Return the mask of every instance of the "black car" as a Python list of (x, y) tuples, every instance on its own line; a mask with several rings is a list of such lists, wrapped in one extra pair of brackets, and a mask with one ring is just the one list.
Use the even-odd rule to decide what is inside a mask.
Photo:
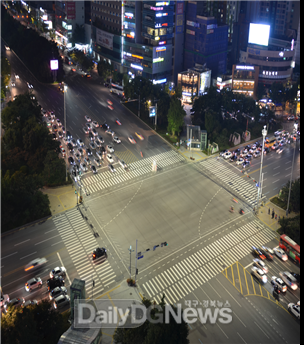
[(245, 160), (250, 161), (252, 159), (252, 155), (251, 154), (247, 154), (244, 158)]
[(300, 274), (298, 274), (294, 272), (290, 272), (290, 273), (297, 281), (298, 286), (300, 287)]
[(259, 248), (258, 248), (261, 253), (269, 260), (273, 260), (273, 256), (269, 253), (270, 252), (262, 247), (261, 247)]
[(74, 150), (73, 145), (70, 143), (67, 144), (67, 149), (71, 152), (75, 151)]
[(106, 151), (104, 147), (102, 146), (100, 149), (100, 151), (104, 154)]
[(67, 130), (66, 135), (67, 139), (72, 139), (72, 136), (70, 132), (68, 131)]
[(94, 174), (97, 173), (96, 167), (93, 165), (91, 165), (91, 170)]
[(104, 123), (102, 126), (103, 129), (106, 130), (110, 127), (109, 126), (107, 123)]
[(102, 247), (102, 248), (99, 247), (95, 249), (92, 253), (92, 259), (95, 260), (101, 257), (107, 256), (106, 255), (106, 249)]
[(57, 287), (63, 286), (65, 285), (65, 281), (64, 280), (61, 276), (54, 276), (53, 278), (49, 278), (47, 281), (47, 288), (49, 292)]
[(242, 164), (243, 168), (249, 168), (250, 164), (250, 162), (248, 161), (246, 161)]
[(237, 160), (238, 158), (236, 154), (235, 153), (232, 157), (231, 155), (230, 161), (233, 162)]
[(72, 158), (74, 157), (70, 157), (69, 156), (68, 161), (71, 165), (74, 165), (75, 163), (74, 159)]
[(95, 139), (95, 137), (92, 132), (88, 132), (90, 133), (88, 134), (91, 141), (94, 141)]
[(267, 155), (270, 151), (270, 148), (269, 147), (266, 147), (265, 146), (264, 151)]
[(235, 150), (234, 153), (234, 154), (238, 156), (239, 154), (240, 156), (241, 150), (239, 148)]
[(91, 149), (88, 148), (86, 151), (88, 156), (92, 156), (92, 152)]

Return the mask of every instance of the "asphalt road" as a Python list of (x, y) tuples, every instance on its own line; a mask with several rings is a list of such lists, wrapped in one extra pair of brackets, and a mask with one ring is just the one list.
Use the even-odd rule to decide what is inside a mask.
[[(292, 294), (289, 290), (282, 298), (281, 305), (276, 304), (269, 283), (263, 286), (249, 279), (252, 260), (251, 246), (267, 244), (273, 247), (277, 246), (276, 234), (252, 215), (252, 209), (256, 196), (256, 189), (253, 182), (227, 162), (211, 159), (193, 164), (186, 163), (158, 138), (152, 142), (150, 160), (140, 159), (137, 148), (125, 139), (129, 133), (138, 129), (145, 138), (139, 145), (147, 145), (154, 132), (146, 130), (136, 118), (130, 116), (114, 98), (114, 111), (109, 110), (104, 103), (110, 96), (104, 87), (96, 85), (94, 80), (75, 75), (70, 77), (75, 83), (70, 82), (67, 94), (67, 128), (75, 136), (81, 135), (85, 114), (100, 122), (105, 121), (114, 126), (116, 108), (123, 125), (117, 131), (123, 142), (119, 147), (137, 157), (130, 165), (129, 171), (117, 171), (116, 177), (107, 177), (107, 173), (98, 173), (109, 184), (94, 190), (92, 186), (97, 184), (90, 175), (83, 179), (84, 186), (92, 189), (90, 197), (85, 198), (85, 205), (62, 213), (43, 223), (2, 238), (1, 276), (3, 292), (15, 297), (39, 299), (48, 297), (45, 289), (29, 294), (24, 291), (24, 283), (34, 275), (24, 272), (24, 265), (36, 257), (46, 257), (48, 262), (37, 274), (42, 278), (44, 285), (51, 269), (57, 266), (63, 266), (67, 268), (66, 286), (76, 277), (85, 279), (87, 295), (96, 298), (116, 284), (129, 276), (130, 262), (130, 245), (141, 252), (143, 256), (137, 263), (138, 271), (137, 282), (144, 295), (159, 302), (163, 292), (170, 303), (182, 303), (210, 301), (228, 302), (233, 313), (232, 324), (224, 325), (220, 323), (192, 324), (189, 340), (193, 343), (205, 342), (212, 343), (299, 343), (299, 324), (285, 309), (289, 301), (298, 302), (299, 290)], [(63, 95), (55, 88), (35, 83), (31, 76), (18, 61), (12, 60), (12, 69), (20, 74), (20, 79), (16, 84), (16, 92), (26, 87), (25, 80), (34, 84), (34, 92), (44, 109), (55, 111), (63, 124)], [(265, 175), (263, 192), (270, 198), (282, 184), (289, 180), (288, 174), (293, 152), (292, 147), (281, 155), (269, 154), (264, 161)], [(269, 265), (268, 279), (285, 269), (299, 271), (291, 262), (283, 263), (276, 258)], [(99, 264), (92, 263), (91, 251), (98, 246), (107, 248), (107, 259)], [(234, 196), (239, 198), (239, 206), (244, 208), (245, 215), (228, 212)], [(157, 173), (151, 171), (151, 161), (157, 156), (160, 169)], [(131, 269), (134, 276), (135, 264), (135, 251), (131, 255)], [(252, 163), (252, 175), (258, 167), (258, 160)], [(116, 178), (116, 183), (109, 183)], [(161, 246), (166, 241), (168, 246)], [(298, 174), (297, 167), (293, 171)]]

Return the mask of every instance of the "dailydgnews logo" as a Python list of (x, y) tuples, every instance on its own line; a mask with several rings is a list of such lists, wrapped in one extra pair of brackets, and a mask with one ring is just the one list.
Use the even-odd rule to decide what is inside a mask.
[(152, 323), (164, 323), (168, 324), (174, 319), (176, 323), (180, 324), (184, 322), (188, 324), (192, 324), (196, 322), (203, 324), (209, 323), (214, 324), (218, 322), (222, 324), (228, 324), (232, 322), (232, 310), (228, 302), (206, 307), (199, 303), (188, 303), (183, 308), (182, 304), (177, 304), (175, 308), (167, 304), (163, 306), (157, 305), (152, 305), (148, 308), (140, 302), (136, 300), (102, 300), (75, 300), (74, 313), (74, 327), (77, 328), (108, 328), (133, 328), (140, 327), (147, 320)]

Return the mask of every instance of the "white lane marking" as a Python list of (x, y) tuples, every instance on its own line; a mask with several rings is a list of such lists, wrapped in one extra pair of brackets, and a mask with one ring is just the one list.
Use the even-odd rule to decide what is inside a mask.
[(26, 242), (30, 241), (30, 239), (29, 239), (27, 240), (26, 240), (17, 244), (13, 245), (16, 246), (17, 246)]
[(24, 257), (25, 258), (34, 254), (38, 252), (36, 251), (32, 253), (21, 258), (20, 259), (21, 261)]
[(17, 254), (19, 252), (15, 252), (13, 253), (1, 258), (1, 260), (2, 260), (13, 255)]
[(37, 243), (34, 244), (37, 245), (49, 240), (62, 235), (59, 234), (57, 235), (56, 235), (52, 237)]
[(269, 337), (259, 325), (254, 321), (254, 322), (258, 327), (267, 337), (269, 340)]

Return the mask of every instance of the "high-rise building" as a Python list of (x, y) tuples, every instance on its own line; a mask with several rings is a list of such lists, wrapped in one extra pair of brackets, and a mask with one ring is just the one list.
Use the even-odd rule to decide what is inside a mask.
[(215, 77), (219, 74), (225, 74), (227, 65), (228, 32), (228, 25), (219, 25), (214, 17), (204, 17), (197, 14), (201, 12), (200, 6), (202, 6), (200, 2), (191, 1), (187, 3), (186, 18), (185, 43), (184, 66), (184, 70), (191, 68), (197, 63), (203, 65), (204, 65), (212, 71), (212, 76)]

